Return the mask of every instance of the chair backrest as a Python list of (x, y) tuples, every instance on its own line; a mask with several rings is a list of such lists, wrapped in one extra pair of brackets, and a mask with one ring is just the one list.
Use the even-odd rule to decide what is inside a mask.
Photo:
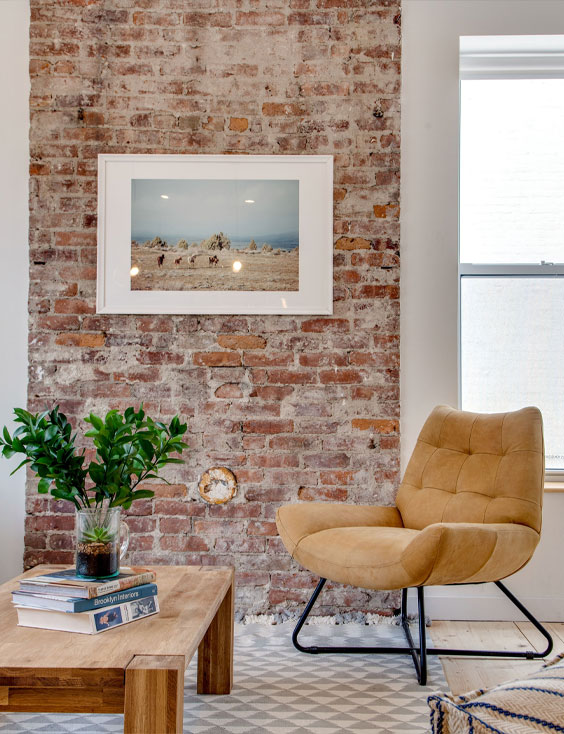
[(435, 522), (514, 523), (526, 525), (540, 533), (544, 482), (544, 452), (542, 418), (540, 411), (533, 406), (512, 412), (493, 414), (481, 414), (456, 410), (448, 406), (436, 406), (423, 426), (400, 487), (396, 502), (406, 528), (421, 529)]

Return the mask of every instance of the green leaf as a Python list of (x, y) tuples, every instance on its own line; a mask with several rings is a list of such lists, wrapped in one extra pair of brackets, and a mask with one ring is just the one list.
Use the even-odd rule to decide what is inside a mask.
[(42, 439), (46, 442), (50, 441), (54, 438), (59, 434), (59, 430), (58, 426), (54, 425), (49, 425), (45, 431)]
[(132, 495), (133, 499), (150, 498), (154, 496), (155, 492), (151, 490), (137, 490), (132, 493)]
[(92, 413), (92, 412), (89, 414), (89, 418), (88, 422), (92, 424), (95, 429), (100, 430), (102, 429), (104, 425), (104, 421), (98, 416)]
[(26, 458), (10, 473), (10, 477), (11, 476), (23, 466), (29, 463), (30, 463), (31, 459), (27, 458)]
[(44, 494), (49, 492), (49, 489), (51, 485), (51, 481), (49, 479), (43, 478), (39, 480), (38, 487), (38, 492)]

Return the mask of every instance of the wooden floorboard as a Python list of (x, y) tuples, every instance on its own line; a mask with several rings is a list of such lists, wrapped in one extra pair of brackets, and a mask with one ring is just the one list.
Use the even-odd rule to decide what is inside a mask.
[[(547, 647), (543, 637), (530, 623), (441, 621), (434, 621), (428, 631), (435, 647), (444, 646), (460, 648), (473, 648), (511, 650), (541, 650)], [(488, 687), (533, 673), (543, 665), (543, 660), (508, 659), (490, 658), (440, 657), (451, 693), (457, 694)], [(564, 652), (564, 624), (545, 624), (554, 641), (554, 650), (547, 659), (560, 652)]]

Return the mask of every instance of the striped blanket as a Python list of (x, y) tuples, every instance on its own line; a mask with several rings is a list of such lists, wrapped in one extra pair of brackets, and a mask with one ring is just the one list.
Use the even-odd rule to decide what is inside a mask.
[(521, 680), (516, 680), (485, 690), (478, 690), (461, 696), (434, 695), (427, 698), (431, 711), (431, 729), (433, 734), (513, 734), (564, 733), (564, 653), (553, 660), (532, 676)]

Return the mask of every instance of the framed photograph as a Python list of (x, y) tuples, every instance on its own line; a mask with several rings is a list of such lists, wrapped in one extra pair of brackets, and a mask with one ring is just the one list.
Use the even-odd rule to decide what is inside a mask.
[(100, 155), (98, 174), (98, 238), (97, 313), (157, 314), (332, 314), (333, 202), (333, 156), (173, 155)]

